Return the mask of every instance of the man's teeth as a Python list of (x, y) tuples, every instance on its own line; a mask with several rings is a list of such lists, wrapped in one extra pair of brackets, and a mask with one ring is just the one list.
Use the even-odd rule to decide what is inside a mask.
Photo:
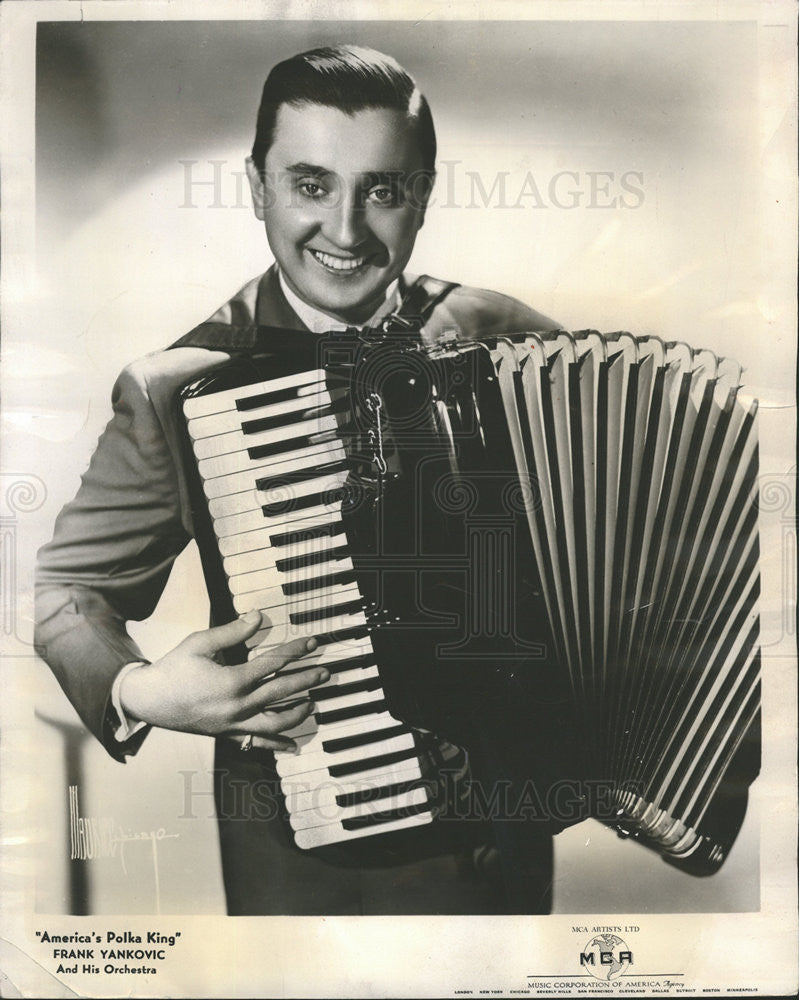
[(343, 271), (353, 270), (363, 265), (366, 261), (366, 257), (352, 258), (343, 258), (337, 257), (321, 252), (315, 250), (311, 250), (312, 255), (319, 261), (326, 266), (333, 269)]

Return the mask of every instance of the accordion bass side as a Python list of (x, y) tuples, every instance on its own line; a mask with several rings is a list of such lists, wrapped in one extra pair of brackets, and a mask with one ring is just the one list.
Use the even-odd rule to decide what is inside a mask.
[(612, 783), (618, 830), (635, 835), (695, 874), (711, 873), (722, 863), (742, 823), (748, 786), (759, 770), (760, 657), (759, 653), (756, 404), (740, 402), (741, 367), (708, 351), (622, 334), (606, 337), (587, 332), (544, 340), (533, 336), (491, 345), (521, 479), (531, 485), (525, 509), (560, 661), (568, 672), (580, 732), (595, 778)]
[(466, 746), (479, 773), (490, 782), (535, 780), (540, 793), (567, 779), (584, 806), (578, 817), (551, 816), (559, 826), (591, 814), (586, 787), (605, 789), (602, 818), (697, 875), (712, 872), (722, 863), (742, 823), (748, 787), (759, 768), (759, 695), (756, 405), (740, 402), (740, 368), (707, 352), (643, 337), (586, 333), (525, 335), (423, 348), (417, 340), (388, 334), (383, 341), (323, 337), (307, 371), (276, 375), (271, 359), (239, 359), (184, 388), (180, 404), (194, 465), (198, 538), (216, 622), (258, 607), (266, 626), (248, 645), (276, 644), (302, 634), (322, 636), (315, 660), (329, 664), (332, 680), (312, 694), (319, 710), (295, 733), (299, 754), (275, 756), (297, 845), (310, 847), (430, 822), (432, 805), (423, 780), (418, 727)]

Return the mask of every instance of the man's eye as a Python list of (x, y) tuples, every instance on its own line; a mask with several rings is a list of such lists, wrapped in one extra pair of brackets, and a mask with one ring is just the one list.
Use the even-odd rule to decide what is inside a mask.
[(370, 189), (368, 193), (368, 197), (371, 202), (381, 205), (388, 205), (399, 204), (400, 200), (400, 196), (399, 189), (385, 185), (380, 185)]
[(325, 190), (315, 181), (301, 181), (298, 186), (299, 191), (306, 196), (310, 198), (319, 198), (325, 194)]

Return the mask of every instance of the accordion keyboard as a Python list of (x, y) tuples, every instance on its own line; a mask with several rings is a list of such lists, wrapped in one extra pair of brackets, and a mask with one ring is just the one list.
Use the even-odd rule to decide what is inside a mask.
[(254, 609), (261, 611), (263, 626), (248, 642), (250, 656), (301, 636), (318, 637), (319, 647), (283, 673), (323, 664), (331, 674), (329, 681), (310, 692), (317, 710), (289, 734), (297, 743), (297, 753), (275, 752), (277, 768), (296, 844), (304, 849), (429, 823), (433, 817), (422, 777), (419, 744), (413, 732), (387, 711), (364, 604), (350, 554), (342, 507), (350, 465), (345, 451), (340, 400), (329, 389), (323, 371), (317, 370), (183, 399), (183, 411), (234, 609), (239, 615)]

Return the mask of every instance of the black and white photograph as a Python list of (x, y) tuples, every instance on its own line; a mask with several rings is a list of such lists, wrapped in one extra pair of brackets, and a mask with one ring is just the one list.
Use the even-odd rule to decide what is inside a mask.
[(183, 3), (11, 2), (3, 6), (2, 459), (3, 791), (2, 996), (231, 996), (792, 995), (796, 989), (796, 9), (786, 2), (565, 4)]

